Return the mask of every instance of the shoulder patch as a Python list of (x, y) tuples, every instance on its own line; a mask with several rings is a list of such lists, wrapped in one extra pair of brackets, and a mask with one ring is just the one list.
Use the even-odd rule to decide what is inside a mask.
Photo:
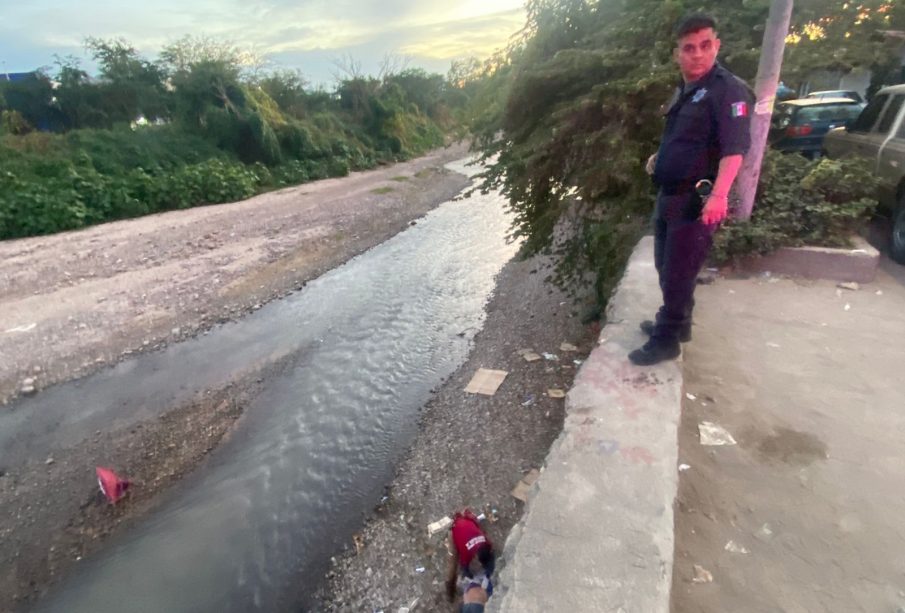
[(748, 108), (747, 102), (742, 101), (731, 104), (731, 114), (733, 118), (738, 118), (747, 117), (749, 113)]

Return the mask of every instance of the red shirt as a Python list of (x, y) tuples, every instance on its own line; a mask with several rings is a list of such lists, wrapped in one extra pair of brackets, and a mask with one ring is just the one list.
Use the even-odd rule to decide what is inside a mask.
[(457, 514), (451, 527), (452, 539), (458, 555), (460, 564), (467, 567), (474, 558), (481, 547), (490, 543), (475, 520), (464, 515)]

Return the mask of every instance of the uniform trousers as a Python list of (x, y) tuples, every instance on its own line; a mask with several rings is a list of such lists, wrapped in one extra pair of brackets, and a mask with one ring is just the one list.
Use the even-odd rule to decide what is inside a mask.
[(660, 189), (653, 221), (655, 241), (655, 264), (664, 301), (656, 316), (655, 328), (651, 338), (668, 342), (677, 341), (681, 331), (691, 325), (697, 276), (705, 262), (713, 242), (713, 235), (719, 224), (705, 224), (700, 221), (702, 202), (700, 196), (693, 191), (670, 193)]

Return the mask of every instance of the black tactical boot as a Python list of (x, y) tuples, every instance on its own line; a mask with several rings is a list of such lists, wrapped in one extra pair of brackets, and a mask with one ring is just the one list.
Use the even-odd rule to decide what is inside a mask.
[(653, 365), (666, 360), (674, 359), (680, 355), (681, 349), (678, 340), (653, 337), (644, 346), (631, 352), (628, 357), (631, 362), (636, 365), (643, 366)]
[[(679, 333), (679, 341), (684, 343), (692, 340), (692, 331), (690, 322), (687, 326), (683, 326)], [(651, 320), (641, 321), (640, 328), (643, 333), (649, 336), (654, 332), (656, 324)]]

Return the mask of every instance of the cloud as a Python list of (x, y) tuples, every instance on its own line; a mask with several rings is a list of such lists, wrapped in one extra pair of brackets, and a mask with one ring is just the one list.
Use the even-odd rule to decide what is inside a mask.
[[(505, 44), (509, 36), (525, 23), (521, 0), (381, 0), (161, 0), (148, 0), (138, 3), (115, 0), (30, 0), (14, 3), (0, 0), (0, 60), (29, 63), (21, 69), (52, 63), (53, 53), (85, 55), (81, 45), (87, 36), (125, 38), (148, 57), (154, 57), (161, 48), (187, 34), (210, 36), (251, 48), (274, 59), (328, 63), (327, 57), (334, 58), (347, 54), (374, 64), (389, 51), (411, 55), (417, 65), (436, 65), (437, 61), (469, 55), (485, 56)], [(311, 67), (288, 65), (309, 72)]]

